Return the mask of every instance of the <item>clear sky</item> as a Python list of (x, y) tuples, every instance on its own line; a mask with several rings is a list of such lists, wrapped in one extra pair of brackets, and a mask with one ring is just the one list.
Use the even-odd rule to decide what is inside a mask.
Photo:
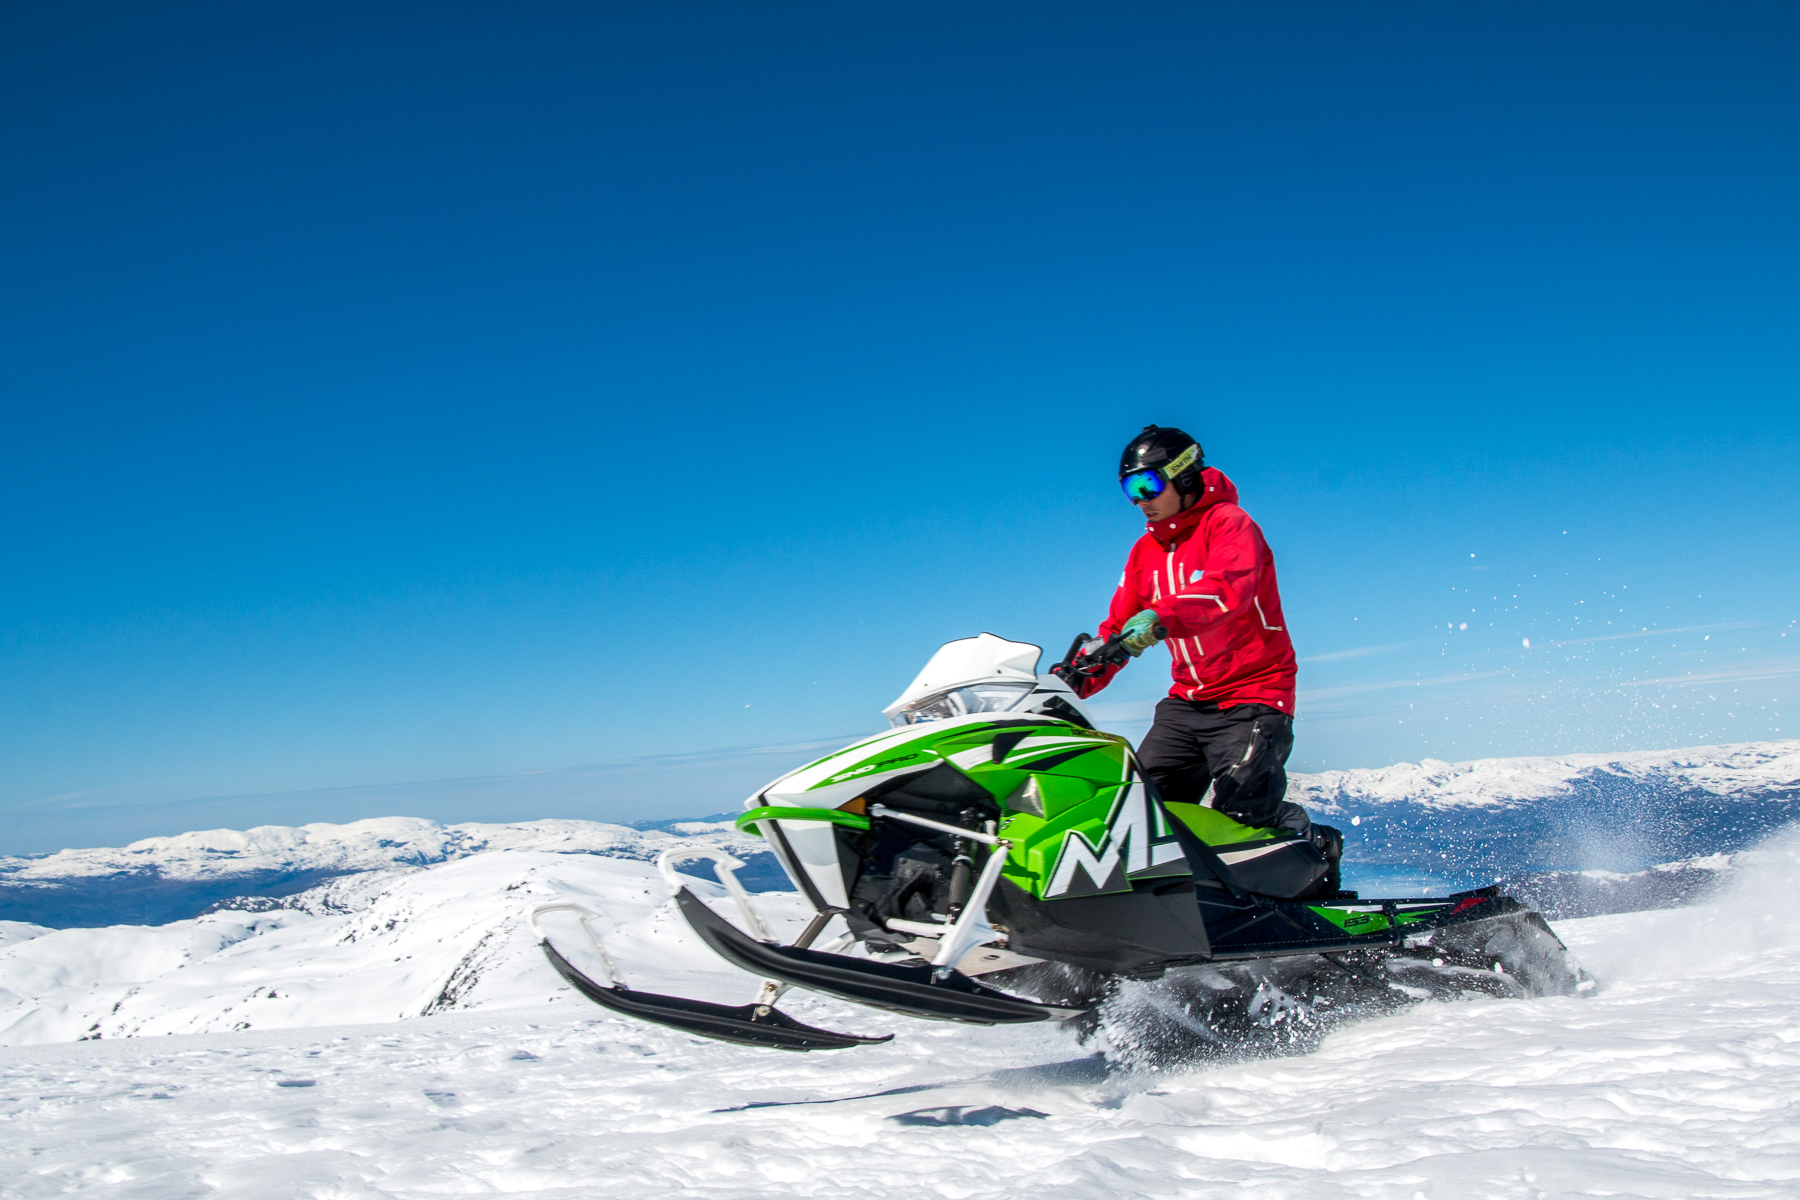
[[(1058, 650), (1098, 620), (1139, 522), (1113, 482), (1119, 449), (1147, 421), (1187, 427), (1236, 483), (1274, 548), (1302, 669), (1296, 768), (1671, 746), (1800, 734), (1800, 9), (1789, 3), (543, 3), (12, 3), (0, 8), (0, 571), (0, 852), (32, 852), (196, 828), (404, 814), (444, 819), (644, 818), (718, 811), (829, 741), (865, 732), (939, 642), (985, 630)], [(1108, 721), (1137, 731), (1168, 677), (1152, 658), (1102, 696)]]

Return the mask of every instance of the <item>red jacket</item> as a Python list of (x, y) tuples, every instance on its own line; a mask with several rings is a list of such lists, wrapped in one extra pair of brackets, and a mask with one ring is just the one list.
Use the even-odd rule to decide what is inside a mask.
[[(1192, 506), (1167, 520), (1151, 523), (1132, 549), (1099, 637), (1110, 637), (1141, 609), (1154, 609), (1168, 636), (1174, 682), (1169, 695), (1182, 699), (1215, 702), (1222, 708), (1251, 702), (1294, 713), (1296, 658), (1281, 609), (1273, 557), (1258, 525), (1237, 504), (1237, 488), (1217, 468), (1204, 469), (1205, 493)], [(1105, 687), (1117, 669), (1110, 669), (1083, 689), (1084, 696)]]

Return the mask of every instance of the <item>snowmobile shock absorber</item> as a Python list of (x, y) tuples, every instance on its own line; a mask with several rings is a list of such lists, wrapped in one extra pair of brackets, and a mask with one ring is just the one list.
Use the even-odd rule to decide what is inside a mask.
[[(955, 842), (956, 854), (953, 859), (946, 914), (953, 923), (968, 900), (972, 882), (974, 862), (971, 856), (973, 845), (967, 837), (958, 837)], [(959, 822), (965, 825), (975, 822), (978, 816), (973, 809), (964, 809), (959, 814)]]

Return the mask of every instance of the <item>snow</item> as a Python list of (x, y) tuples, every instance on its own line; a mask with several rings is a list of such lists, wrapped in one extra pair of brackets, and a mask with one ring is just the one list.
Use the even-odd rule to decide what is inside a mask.
[[(603, 906), (608, 946), (634, 983), (725, 999), (755, 987), (682, 936), (644, 864), (528, 851), (493, 854), (369, 878), (281, 913), (214, 914), (167, 931), (69, 930), (44, 934), (6, 950), (0, 981), (13, 988), (15, 960), (32, 962), (46, 991), (24, 1035), (66, 1034), (110, 998), (140, 988), (108, 1017), (149, 1036), (0, 1048), (0, 1151), (12, 1165), (4, 1194), (21, 1200), (68, 1195), (343, 1199), (503, 1194), (524, 1197), (1012, 1197), (1219, 1196), (1324, 1197), (1786, 1197), (1800, 1191), (1800, 938), (1790, 918), (1800, 898), (1800, 839), (1734, 859), (1734, 883), (1715, 904), (1558, 923), (1559, 931), (1603, 984), (1592, 997), (1435, 1003), (1336, 1029), (1315, 1053), (1156, 1073), (1110, 1073), (1060, 1027), (979, 1028), (912, 1021), (792, 992), (782, 1006), (810, 1024), (898, 1035), (884, 1046), (800, 1055), (727, 1046), (614, 1017), (560, 991), (517, 924), (524, 907), (555, 892)], [(468, 962), (472, 986), (444, 1011), (399, 1022)], [(76, 978), (136, 937), (146, 946), (105, 985)], [(258, 1000), (254, 991), (281, 971), (307, 998)], [(262, 1005), (251, 1030), (230, 1032), (231, 1017)], [(792, 897), (763, 898), (790, 923)], [(388, 1024), (322, 1026), (381, 1013)]]
[(31, 939), (51, 931), (48, 927), (20, 921), (0, 921), (0, 948)]

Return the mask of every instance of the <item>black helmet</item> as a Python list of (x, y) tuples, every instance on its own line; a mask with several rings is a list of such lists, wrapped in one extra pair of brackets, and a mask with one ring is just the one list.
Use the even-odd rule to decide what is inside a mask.
[(1119, 471), (1120, 481), (1137, 472), (1152, 470), (1171, 483), (1182, 494), (1196, 494), (1202, 491), (1201, 473), (1205, 466), (1203, 449), (1195, 439), (1180, 429), (1159, 427), (1153, 424), (1145, 427), (1142, 432), (1129, 443), (1122, 454)]

